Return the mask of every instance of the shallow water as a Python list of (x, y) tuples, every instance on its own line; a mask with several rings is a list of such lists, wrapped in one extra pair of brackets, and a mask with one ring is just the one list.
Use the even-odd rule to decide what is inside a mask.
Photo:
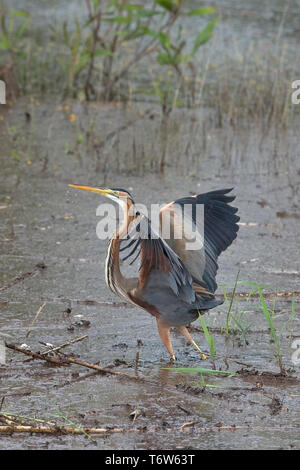
[[(161, 132), (160, 108), (151, 102), (122, 104), (63, 102), (53, 97), (42, 101), (30, 97), (21, 99), (11, 110), (0, 108), (1, 169), (0, 224), (0, 338), (19, 345), (26, 342), (35, 352), (45, 349), (40, 341), (57, 346), (79, 336), (88, 335), (85, 340), (68, 347), (66, 351), (78, 358), (143, 378), (141, 383), (113, 376), (104, 376), (79, 366), (55, 367), (8, 350), (6, 365), (0, 365), (0, 401), (4, 396), (3, 409), (21, 415), (52, 419), (58, 411), (78, 425), (122, 428), (125, 432), (95, 438), (96, 444), (84, 436), (1, 435), (0, 446), (4, 449), (80, 449), (84, 448), (119, 449), (299, 449), (300, 388), (300, 371), (292, 361), (292, 341), (300, 337), (299, 322), (300, 272), (299, 249), (299, 121), (294, 118), (285, 129), (276, 122), (266, 123), (263, 116), (247, 116), (244, 122), (227, 122), (225, 109), (221, 125), (215, 108), (174, 109), (168, 124), (165, 176), (157, 176), (165, 138)], [(238, 238), (219, 260), (218, 284), (233, 286), (239, 268), (241, 281), (259, 282), (266, 285), (266, 302), (273, 308), (276, 331), (280, 334), (283, 363), (290, 376), (280, 377), (268, 326), (257, 296), (248, 301), (241, 295), (251, 288), (239, 284), (232, 312), (247, 331), (246, 342), (233, 320), (231, 326), (234, 331), (227, 341), (223, 332), (227, 309), (226, 303), (210, 312), (205, 319), (215, 341), (217, 355), (232, 358), (239, 363), (217, 358), (217, 367), (240, 372), (232, 378), (205, 376), (207, 382), (221, 388), (203, 387), (197, 374), (181, 374), (169, 370), (168, 356), (158, 337), (154, 319), (146, 312), (123, 303), (107, 289), (104, 279), (106, 242), (96, 237), (96, 210), (101, 201), (95, 195), (68, 189), (68, 183), (128, 188), (138, 203), (166, 203), (182, 196), (233, 186), (241, 222)], [(274, 68), (280, 63), (285, 76), (295, 78), (299, 38), (298, 16), (299, 0), (288, 3), (282, 0), (269, 2), (218, 1), (222, 18), (212, 41), (205, 46), (199, 57), (199, 68), (211, 64), (206, 80), (218, 79), (221, 64), (231, 73), (240, 63), (246, 82), (252, 73), (259, 75), (267, 56), (272, 80)], [(82, 2), (12, 1), (9, 7), (31, 11), (32, 19), (30, 34), (41, 40), (50, 23), (59, 26), (62, 21), (81, 14)], [(177, 358), (176, 367), (212, 367), (211, 359), (201, 362), (198, 354), (174, 330), (173, 343)], [(191, 333), (204, 350), (208, 349), (204, 335), (195, 321)], [(26, 333), (39, 307), (46, 303), (28, 338)], [(148, 79), (145, 70), (141, 69), (136, 81)], [(141, 412), (133, 423), (130, 415), (136, 408)], [(291, 314), (293, 295), (295, 300), (295, 319)], [(70, 123), (71, 113), (77, 118)]]
[[(262, 151), (258, 154), (259, 129), (236, 133), (232, 152), (222, 150), (230, 129), (210, 128), (205, 151), (197, 152), (201, 145), (201, 113), (187, 111), (175, 114), (171, 122), (166, 176), (160, 177), (150, 172), (151, 154), (154, 167), (159, 155), (157, 108), (153, 108), (153, 116), (143, 118), (146, 106), (127, 108), (102, 104), (80, 105), (69, 102), (70, 110), (66, 112), (64, 105), (21, 100), (1, 122), (1, 258), (0, 323), (1, 333), (9, 343), (27, 344), (35, 351), (43, 350), (40, 341), (58, 345), (86, 333), (88, 339), (67, 348), (81, 359), (104, 366), (113, 365), (118, 370), (145, 378), (146, 383), (134, 383), (123, 378), (103, 376), (75, 365), (66, 368), (50, 367), (39, 361), (24, 362), (25, 357), (11, 351), (7, 351), (7, 364), (0, 366), (0, 397), (5, 396), (3, 409), (26, 416), (37, 416), (48, 419), (59, 410), (72, 421), (88, 426), (123, 427), (127, 432), (96, 437), (96, 444), (83, 436), (51, 436), (24, 435), (2, 436), (0, 448), (101, 448), (105, 449), (248, 448), (299, 448), (299, 366), (293, 366), (290, 336), (299, 338), (299, 281), (300, 269), (298, 251), (299, 211), (296, 139), (293, 130), (280, 133), (274, 141), (272, 132), (263, 138)], [(233, 313), (245, 311), (241, 320), (244, 327), (250, 325), (246, 345), (238, 331), (227, 342), (220, 329), (224, 327), (227, 308), (225, 303), (205, 317), (214, 337), (217, 354), (230, 357), (246, 365), (229, 362), (229, 368), (236, 371), (246, 368), (248, 372), (229, 378), (206, 378), (207, 382), (222, 387), (203, 389), (198, 375), (182, 375), (162, 368), (169, 367), (167, 354), (159, 340), (154, 320), (147, 312), (124, 304), (109, 291), (104, 282), (105, 243), (96, 237), (96, 209), (100, 202), (96, 195), (77, 192), (67, 186), (69, 182), (129, 188), (136, 201), (146, 203), (168, 202), (179, 196), (225, 187), (234, 187), (242, 223), (237, 239), (219, 260), (218, 284), (233, 285), (239, 267), (241, 280), (259, 282), (268, 286), (268, 306), (276, 299), (274, 323), (281, 336), (283, 360), (286, 369), (295, 369), (291, 379), (266, 374), (279, 372), (266, 321), (256, 296), (249, 303), (242, 297), (235, 299)], [(211, 361), (203, 362), (185, 340), (174, 331), (173, 344), (178, 360), (175, 367), (212, 367)], [(98, 155), (92, 144), (86, 141), (76, 147), (76, 138), (81, 126), (92, 118), (96, 120), (95, 140), (104, 142)], [(26, 333), (38, 308), (47, 303), (27, 339)], [(195, 340), (207, 351), (207, 346), (203, 332), (191, 330)], [(296, 318), (291, 324), (291, 299), (294, 292), (296, 303)], [(191, 149), (182, 157), (196, 121)], [(136, 409), (142, 411), (133, 424), (129, 415)], [(235, 430), (217, 429), (221, 422), (223, 426), (243, 426)], [(68, 122), (70, 111), (77, 115), (76, 124)], [(20, 153), (20, 162), (11, 157), (12, 148)], [(289, 151), (285, 159), (281, 150), (288, 140)], [(83, 318), (91, 323), (86, 327), (75, 324)], [(217, 367), (228, 368), (223, 359), (217, 359)], [(136, 161), (132, 153), (133, 138), (136, 146)], [(180, 427), (191, 420), (197, 422), (192, 426)], [(238, 292), (248, 291), (247, 286), (238, 286)], [(25, 110), (31, 114), (30, 122), (26, 121)], [(71, 308), (69, 317), (62, 313)]]

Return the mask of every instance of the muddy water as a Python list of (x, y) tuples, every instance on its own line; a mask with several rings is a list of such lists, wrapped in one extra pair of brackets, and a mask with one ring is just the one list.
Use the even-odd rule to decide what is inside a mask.
[[(8, 350), (6, 365), (0, 365), (0, 401), (4, 396), (3, 409), (21, 415), (53, 420), (66, 425), (66, 419), (52, 417), (58, 413), (79, 425), (124, 429), (123, 433), (98, 436), (95, 443), (83, 436), (1, 435), (0, 448), (49, 449), (78, 448), (126, 449), (224, 449), (299, 448), (300, 378), (299, 366), (292, 363), (293, 341), (300, 337), (299, 320), (299, 174), (299, 121), (290, 122), (287, 129), (267, 125), (249, 117), (247, 125), (220, 124), (213, 109), (175, 110), (168, 124), (166, 170), (164, 177), (155, 176), (165, 143), (160, 129), (160, 109), (152, 104), (95, 104), (61, 103), (53, 98), (42, 102), (30, 98), (20, 101), (11, 111), (1, 109), (0, 132), (1, 139), (0, 160), (1, 169), (0, 224), (1, 259), (0, 288), (0, 339), (17, 344), (27, 343), (35, 351), (44, 350), (41, 342), (59, 345), (83, 335), (89, 337), (67, 348), (75, 357), (142, 378), (143, 382), (102, 375), (75, 365), (60, 368), (37, 361), (27, 362), (25, 356)], [(267, 323), (256, 296), (249, 301), (243, 296), (236, 297), (231, 310), (246, 332), (245, 339), (232, 319), (232, 332), (227, 341), (223, 332), (227, 309), (226, 303), (204, 317), (215, 341), (217, 355), (237, 360), (216, 359), (217, 368), (239, 372), (232, 378), (204, 376), (209, 385), (204, 391), (198, 374), (182, 374), (169, 370), (168, 357), (158, 337), (154, 320), (148, 313), (124, 304), (109, 291), (104, 282), (105, 243), (96, 237), (96, 210), (101, 200), (95, 195), (76, 192), (67, 187), (69, 182), (128, 188), (136, 200), (147, 204), (170, 201), (180, 196), (225, 187), (234, 187), (241, 218), (239, 237), (219, 261), (218, 284), (232, 286), (239, 268), (241, 281), (259, 282), (266, 285), (266, 301), (274, 310), (274, 323), (280, 338), (283, 361), (288, 377), (280, 377)], [(230, 69), (240, 61), (247, 80), (257, 57), (277, 61), (295, 80), (299, 37), (298, 18), (299, 0), (288, 3), (281, 0), (270, 2), (253, 1), (250, 6), (233, 0), (218, 2), (222, 19), (211, 42), (203, 50), (198, 66), (224, 64)], [(12, 1), (9, 6), (30, 11), (32, 16), (32, 34), (43, 38), (50, 23), (58, 26), (64, 20), (83, 15), (79, 2)], [(201, 362), (198, 354), (174, 330), (173, 341), (178, 367), (212, 367), (211, 359)], [(197, 342), (207, 351), (206, 341), (197, 321), (191, 331)], [(26, 334), (38, 309), (45, 305), (27, 338)], [(212, 76), (208, 70), (207, 81), (218, 79), (218, 67)], [(246, 285), (239, 285), (237, 291), (242, 294), (250, 289)], [(139, 414), (134, 422), (129, 415), (139, 409)], [(294, 320), (292, 313), (292, 296), (296, 301)]]
[[(1, 334), (9, 343), (28, 344), (34, 351), (44, 350), (40, 341), (58, 345), (85, 334), (88, 338), (66, 349), (78, 358), (139, 376), (146, 381), (139, 384), (123, 378), (103, 376), (75, 365), (65, 368), (49, 366), (40, 361), (24, 362), (24, 356), (8, 350), (6, 365), (0, 366), (0, 398), (5, 396), (3, 408), (17, 414), (51, 419), (59, 412), (74, 422), (89, 426), (123, 428), (126, 432), (97, 437), (95, 443), (83, 436), (43, 436), (17, 435), (1, 437), (0, 448), (102, 448), (106, 449), (249, 448), (299, 448), (300, 382), (299, 366), (293, 364), (291, 342), (299, 336), (299, 226), (298, 169), (296, 131), (269, 132), (258, 149), (262, 137), (255, 128), (238, 132), (230, 150), (224, 143), (232, 130), (213, 127), (206, 134), (206, 148), (203, 147), (203, 113), (187, 111), (173, 115), (169, 131), (169, 149), (166, 175), (160, 178), (151, 173), (160, 156), (158, 109), (133, 106), (124, 110), (121, 106), (100, 104), (88, 106), (68, 103), (69, 109), (61, 104), (27, 101), (20, 102), (1, 120), (1, 261), (0, 322)], [(128, 188), (136, 201), (147, 203), (168, 202), (179, 196), (225, 187), (234, 187), (242, 223), (237, 240), (219, 260), (218, 284), (233, 285), (239, 267), (241, 280), (259, 282), (268, 286), (268, 306), (274, 304), (276, 330), (280, 332), (284, 367), (290, 372), (290, 379), (274, 376), (279, 371), (274, 355), (274, 348), (257, 296), (248, 302), (241, 296), (233, 303), (233, 312), (244, 328), (249, 327), (245, 341), (233, 322), (234, 334), (226, 341), (222, 331), (226, 318), (226, 303), (205, 316), (216, 343), (217, 355), (230, 357), (240, 363), (217, 359), (217, 367), (243, 372), (232, 378), (206, 378), (207, 383), (221, 388), (208, 387), (203, 391), (200, 377), (195, 374), (183, 375), (163, 368), (169, 366), (167, 355), (158, 337), (154, 320), (147, 312), (125, 305), (109, 291), (104, 282), (105, 243), (96, 237), (96, 210), (100, 202), (96, 195), (77, 192), (67, 187), (68, 182)], [(176, 367), (212, 367), (211, 360), (203, 363), (196, 352), (174, 331), (173, 342), (178, 360)], [(27, 339), (25, 333), (42, 303), (46, 304)], [(207, 346), (203, 332), (193, 329), (195, 340), (207, 351)], [(88, 120), (95, 120), (94, 130), (88, 139), (85, 133)], [(292, 297), (288, 293), (295, 293), (296, 313), (292, 322)], [(136, 409), (142, 411), (134, 423), (129, 416)], [(76, 114), (76, 122), (70, 123), (70, 112)], [(237, 290), (242, 293), (249, 289), (241, 284)], [(20, 161), (12, 157), (12, 149), (18, 154)], [(85, 134), (83, 141), (78, 143), (79, 133)], [(184, 153), (189, 139), (193, 145)], [(194, 425), (180, 427), (191, 421)]]

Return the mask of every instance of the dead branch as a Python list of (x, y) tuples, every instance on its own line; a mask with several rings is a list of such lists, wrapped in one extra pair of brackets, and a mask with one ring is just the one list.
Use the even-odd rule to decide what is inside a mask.
[(31, 331), (39, 316), (44, 307), (45, 307), (46, 303), (46, 302), (42, 304), (39, 308), (35, 315), (34, 319), (33, 320), (28, 328), (26, 335), (26, 339), (28, 337)]
[(27, 425), (29, 426), (21, 425), (5, 425), (0, 427), (0, 433), (31, 433), (54, 434), (99, 434), (112, 433), (133, 432), (139, 432), (139, 429), (105, 428), (80, 428), (64, 426), (45, 426)]
[[(56, 434), (72, 434), (89, 436), (90, 434), (97, 435), (120, 433), (136, 433), (145, 432), (154, 433), (162, 430), (154, 427), (148, 429), (142, 428), (109, 428), (111, 427), (96, 428), (76, 427), (55, 425), (51, 426), (39, 425), (16, 425), (12, 424), (10, 425), (0, 425), (0, 433), (6, 433), (10, 434), (15, 433), (19, 433)], [(193, 425), (196, 432), (226, 431), (249, 430), (254, 431), (280, 431), (288, 429), (294, 430), (299, 429), (300, 425), (292, 426), (277, 426), (271, 427), (241, 425), (199, 426), (195, 427), (196, 422), (192, 422), (175, 428), (165, 428), (165, 432), (176, 431), (182, 431), (185, 425)]]
[(184, 424), (180, 426), (179, 430), (182, 431), (184, 428), (193, 426), (199, 423), (198, 421), (189, 421), (191, 422), (184, 423)]
[(83, 340), (87, 338), (88, 336), (89, 335), (85, 335), (80, 337), (74, 338), (74, 339), (67, 342), (59, 346), (51, 348), (49, 348), (45, 351), (42, 352), (43, 355), (48, 354), (51, 352), (56, 352), (60, 350), (61, 349), (65, 348), (67, 346)]
[(23, 349), (12, 344), (7, 344), (6, 342), (6, 347), (15, 351), (19, 352), (37, 359), (43, 360), (60, 366), (67, 366), (71, 363), (75, 364), (92, 369), (96, 370), (104, 374), (109, 374), (118, 376), (123, 377), (137, 381), (142, 381), (143, 379), (137, 377), (130, 374), (125, 373), (104, 368), (96, 364), (91, 363), (77, 359), (73, 358), (74, 357), (65, 356), (61, 359), (54, 358), (44, 354), (33, 352), (29, 350)]
[(39, 353), (33, 352), (29, 350), (23, 349), (12, 344), (5, 343), (6, 347), (15, 351), (19, 352), (36, 359), (40, 359), (61, 366), (67, 366), (69, 365), (66, 360), (64, 363), (62, 360), (44, 355)]

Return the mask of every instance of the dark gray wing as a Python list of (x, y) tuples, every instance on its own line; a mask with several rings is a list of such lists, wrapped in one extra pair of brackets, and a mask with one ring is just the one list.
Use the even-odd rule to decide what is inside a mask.
[[(215, 279), (218, 268), (217, 259), (221, 252), (225, 250), (232, 242), (236, 238), (239, 227), (237, 223), (240, 219), (236, 214), (238, 209), (229, 205), (235, 198), (235, 196), (226, 196), (233, 188), (213, 191), (191, 197), (185, 197), (177, 200), (161, 209), (161, 214), (169, 212), (173, 223), (174, 231), (179, 230), (182, 219), (181, 214), (185, 212), (186, 208), (192, 209), (190, 215), (185, 221), (185, 226), (182, 239), (177, 239), (173, 238), (167, 241), (183, 262), (186, 267), (192, 275), (195, 282), (202, 286), (207, 288), (210, 292), (215, 292), (217, 285)], [(186, 243), (192, 230), (204, 238), (203, 245), (195, 250), (187, 250)], [(199, 220), (197, 208), (198, 205), (203, 205), (204, 211), (200, 213), (200, 217), (203, 213), (203, 220)]]

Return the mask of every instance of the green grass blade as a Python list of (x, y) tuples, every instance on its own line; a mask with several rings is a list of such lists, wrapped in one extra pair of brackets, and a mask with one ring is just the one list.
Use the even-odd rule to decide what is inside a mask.
[(204, 319), (200, 313), (199, 314), (199, 319), (201, 323), (204, 333), (206, 339), (209, 346), (211, 358), (214, 359), (215, 355), (215, 348), (214, 341), (210, 333), (209, 332), (205, 322)]
[(227, 312), (226, 319), (226, 336), (228, 336), (229, 332), (230, 317), (230, 313), (232, 308), (233, 303), (236, 290), (238, 282), (239, 275), (240, 273), (240, 269), (239, 269), (237, 274), (234, 287), (231, 298), (230, 304)]

